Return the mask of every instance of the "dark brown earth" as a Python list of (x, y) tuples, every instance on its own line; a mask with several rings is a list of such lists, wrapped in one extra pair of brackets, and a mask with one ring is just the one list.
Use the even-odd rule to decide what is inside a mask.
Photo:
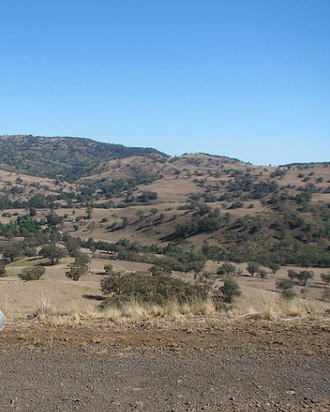
[(329, 319), (314, 321), (292, 321), (277, 323), (254, 321), (247, 321), (196, 330), (167, 328), (157, 329), (145, 323), (125, 328), (97, 325), (72, 328), (66, 327), (51, 328), (36, 324), (8, 325), (0, 336), (0, 411), (48, 412), (59, 411), (163, 411), (167, 412), (196, 411), (330, 411), (330, 334)]

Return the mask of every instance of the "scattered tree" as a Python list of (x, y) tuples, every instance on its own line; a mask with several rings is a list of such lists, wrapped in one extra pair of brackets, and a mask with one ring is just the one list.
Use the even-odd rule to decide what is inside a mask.
[(236, 267), (230, 263), (223, 263), (217, 270), (217, 275), (224, 277), (231, 276), (235, 275), (236, 271)]
[(258, 274), (258, 275), (262, 280), (263, 281), (267, 276), (267, 274), (266, 270), (262, 269), (259, 269)]
[(224, 285), (221, 287), (219, 289), (223, 295), (226, 302), (231, 303), (234, 299), (236, 297), (241, 296), (242, 292), (240, 287), (236, 280), (232, 278), (229, 278), (224, 281)]
[(293, 270), (289, 270), (288, 273), (289, 278), (292, 280), (296, 279), (304, 286), (306, 286), (308, 281), (314, 277), (314, 272), (312, 271), (305, 270), (297, 272), (298, 271)]
[(104, 271), (108, 274), (112, 273), (113, 271), (113, 265), (109, 264), (105, 264), (104, 267)]
[(59, 247), (54, 243), (50, 243), (50, 244), (43, 246), (39, 252), (39, 255), (46, 259), (48, 259), (52, 265), (59, 263), (60, 259), (66, 256), (67, 255), (65, 250)]
[(272, 270), (273, 275), (274, 275), (281, 269), (281, 265), (280, 265), (276, 263), (271, 262), (271, 264), (270, 262), (267, 266)]
[(69, 271), (65, 273), (67, 277), (75, 281), (79, 281), (80, 277), (88, 273), (89, 270), (88, 265), (90, 263), (90, 259), (88, 255), (82, 252), (77, 252), (76, 255), (75, 259), (73, 263), (69, 265)]
[(14, 241), (12, 242), (8, 242), (1, 245), (1, 249), (0, 249), (4, 259), (8, 260), (12, 262), (17, 259), (23, 255), (22, 242), (18, 242)]
[(293, 299), (296, 295), (293, 289), (294, 284), (293, 283), (290, 279), (280, 279), (276, 284), (276, 288), (281, 290), (281, 294), (282, 296), (285, 300), (289, 300)]
[(41, 276), (45, 273), (45, 268), (41, 266), (31, 266), (33, 267), (25, 268), (24, 268), (18, 276), (22, 279), (26, 281), (37, 280), (39, 280)]
[(249, 262), (247, 267), (247, 271), (251, 274), (252, 277), (258, 272), (260, 268), (260, 264), (256, 262)]

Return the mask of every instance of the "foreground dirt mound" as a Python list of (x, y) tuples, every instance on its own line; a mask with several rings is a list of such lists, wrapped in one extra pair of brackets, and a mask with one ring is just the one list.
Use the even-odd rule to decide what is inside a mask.
[(143, 324), (127, 328), (96, 326), (49, 328), (34, 324), (22, 326), (9, 325), (0, 336), (0, 366), (1, 392), (0, 411), (35, 411), (150, 411), (248, 411), (252, 410), (267, 411), (326, 411), (330, 409), (329, 396), (330, 369), (329, 354), (329, 320), (287, 323), (245, 322), (225, 326), (197, 330), (183, 329), (156, 329)]

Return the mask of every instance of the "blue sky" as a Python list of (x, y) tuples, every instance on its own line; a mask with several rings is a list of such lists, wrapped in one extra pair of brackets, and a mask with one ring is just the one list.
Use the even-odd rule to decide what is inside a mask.
[(203, 152), (234, 157), (257, 164), (281, 164), (293, 162), (330, 161), (330, 0), (45, 0), (0, 0), (0, 134), (28, 134), (48, 136), (74, 136), (131, 146), (154, 147), (174, 156), (187, 152)]

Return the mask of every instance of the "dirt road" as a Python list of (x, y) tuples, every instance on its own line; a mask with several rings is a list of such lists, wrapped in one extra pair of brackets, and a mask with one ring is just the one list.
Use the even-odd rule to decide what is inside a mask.
[(119, 411), (163, 411), (167, 412), (196, 411), (328, 411), (330, 407), (329, 399), (330, 381), (329, 342), (329, 319), (315, 322), (286, 324), (277, 324), (253, 322), (200, 330), (170, 329), (158, 330), (142, 324), (131, 328), (88, 327), (72, 328), (63, 327), (55, 329), (36, 325), (19, 326), (9, 325), (0, 336), (0, 411), (48, 412), (59, 411)]

